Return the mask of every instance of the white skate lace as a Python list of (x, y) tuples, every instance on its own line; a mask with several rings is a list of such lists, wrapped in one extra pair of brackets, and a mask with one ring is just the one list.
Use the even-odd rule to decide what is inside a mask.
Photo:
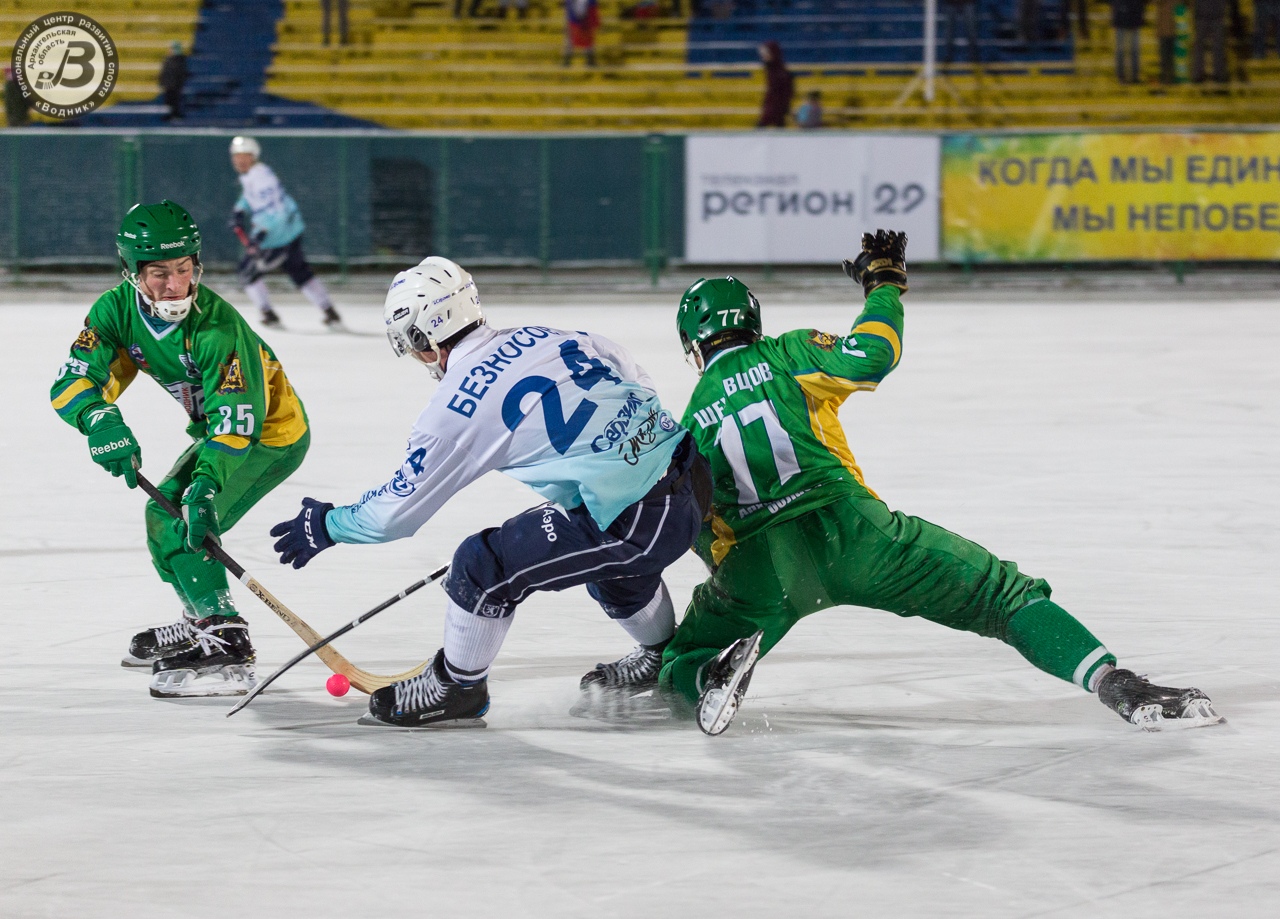
[(604, 672), (607, 685), (634, 683), (651, 678), (657, 674), (661, 660), (661, 654), (639, 645), (637, 648), (616, 662), (605, 664), (598, 668)]
[(203, 630), (193, 626), (190, 629), (193, 639), (199, 642), (202, 651), (207, 655), (211, 655), (216, 651), (228, 646), (228, 641), (212, 633), (212, 627), (208, 630)]
[(161, 646), (181, 643), (190, 640), (193, 631), (187, 620), (183, 619), (171, 625), (155, 627), (155, 633), (157, 640), (157, 645)]
[(393, 685), (395, 696), (395, 708), (397, 712), (416, 711), (437, 705), (447, 697), (447, 688), (437, 678), (434, 670), (429, 669), (423, 673)]

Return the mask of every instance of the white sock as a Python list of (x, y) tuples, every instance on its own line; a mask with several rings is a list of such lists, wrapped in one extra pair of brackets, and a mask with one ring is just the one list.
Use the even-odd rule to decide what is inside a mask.
[(264, 280), (258, 279), (245, 287), (244, 292), (259, 310), (264, 312), (271, 309), (271, 307), (268, 290)]
[(326, 287), (318, 277), (313, 277), (300, 287), (301, 292), (316, 306), (323, 310), (332, 306)]
[(673, 636), (675, 628), (673, 603), (664, 582), (660, 582), (659, 588), (649, 603), (629, 618), (616, 620), (631, 637), (639, 644), (649, 646), (659, 645), (669, 640)]
[(446, 614), (444, 644), (447, 674), (454, 679), (463, 682), (480, 680), (486, 677), (512, 623), (514, 616), (496, 619), (477, 616), (450, 600)]

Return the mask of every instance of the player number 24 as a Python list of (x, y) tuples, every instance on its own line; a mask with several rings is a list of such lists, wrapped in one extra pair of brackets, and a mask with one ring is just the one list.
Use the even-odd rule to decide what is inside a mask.
[[(237, 404), (235, 414), (234, 433), (241, 436), (251, 436), (254, 428), (253, 408), (251, 404)], [(222, 417), (213, 432), (214, 436), (226, 435), (232, 433), (233, 425), (233, 417), (232, 407), (228, 405), (219, 405), (218, 410)]]
[(759, 490), (749, 464), (742, 436), (747, 428), (757, 422), (761, 423), (770, 445), (774, 468), (781, 486), (801, 471), (796, 456), (793, 443), (783, 427), (772, 401), (766, 400), (746, 405), (734, 415), (726, 415), (719, 429), (717, 439), (732, 470), (740, 505), (760, 504)]

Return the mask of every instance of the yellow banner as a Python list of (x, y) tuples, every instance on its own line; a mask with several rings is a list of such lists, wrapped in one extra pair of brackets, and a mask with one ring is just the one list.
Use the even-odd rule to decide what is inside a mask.
[(1229, 133), (1182, 134), (1138, 133), (1132, 134), (955, 135), (944, 138), (942, 174), (943, 258), (950, 261), (992, 262), (1110, 260), (1239, 260), (1280, 258), (1280, 133)]

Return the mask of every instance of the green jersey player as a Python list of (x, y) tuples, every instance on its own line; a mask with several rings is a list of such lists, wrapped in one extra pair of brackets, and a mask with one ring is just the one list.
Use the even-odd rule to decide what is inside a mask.
[(1186, 726), (1221, 721), (1201, 691), (1160, 688), (1115, 665), (1115, 656), (1077, 620), (1050, 599), (1050, 587), (971, 542), (926, 521), (890, 509), (865, 483), (839, 422), (836, 410), (852, 392), (873, 391), (901, 359), (904, 310), (899, 295), (906, 290), (905, 234), (881, 231), (864, 236), (862, 254), (844, 269), (865, 288), (866, 304), (846, 336), (801, 329), (773, 338), (762, 336), (759, 304), (743, 283), (733, 278), (697, 281), (683, 295), (676, 323), (683, 347), (701, 374), (682, 422), (712, 463), (715, 507), (696, 549), (713, 573), (694, 592), (685, 616), (664, 653), (659, 685), (696, 705), (698, 723), (708, 734), (720, 734), (731, 723), (759, 655), (768, 652), (801, 617), (836, 605), (862, 606), (916, 617), (1006, 642), (1038, 668), (1093, 692), (1124, 717), (1153, 730), (1170, 718)]
[(200, 233), (188, 211), (168, 199), (158, 204), (134, 206), (124, 218), (116, 240), (125, 280), (96, 299), (51, 390), (51, 402), (60, 417), (87, 436), (91, 459), (135, 488), (142, 450), (115, 402), (140, 371), (154, 379), (179, 402), (190, 420), (187, 431), (193, 440), (157, 488), (183, 509), (183, 519), (175, 522), (152, 500), (145, 508), (147, 543), (155, 569), (178, 593), (185, 615), (174, 625), (148, 629), (135, 636), (123, 665), (152, 667), (151, 694), (157, 696), (240, 694), (252, 687), (254, 654), (245, 623), (233, 606), (224, 567), (203, 554), (203, 540), (231, 528), (252, 506), (300, 465), (310, 443), (306, 412), (270, 348), (252, 330), (236, 310), (201, 282)]

